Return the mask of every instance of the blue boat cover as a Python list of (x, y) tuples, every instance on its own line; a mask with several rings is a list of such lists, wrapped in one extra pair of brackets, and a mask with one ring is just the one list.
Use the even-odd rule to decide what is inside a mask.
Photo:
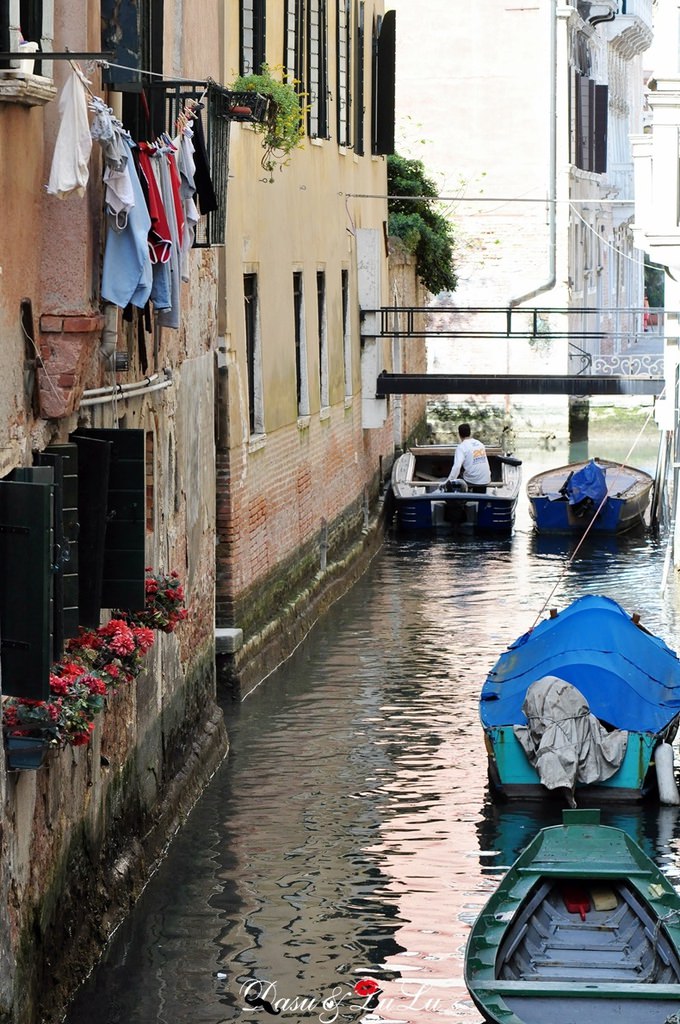
[(680, 659), (664, 642), (641, 629), (614, 600), (601, 596), (587, 595), (575, 601), (555, 617), (545, 620), (515, 641), (499, 659), (483, 685), (480, 702), (480, 715), (484, 728), (527, 723), (521, 708), (530, 683), (553, 674), (574, 685), (586, 698), (592, 714), (612, 727), (637, 732), (660, 733), (680, 712)]
[(597, 509), (607, 494), (607, 486), (605, 472), (593, 459), (592, 460), (579, 470), (573, 473), (566, 487), (566, 495), (570, 505), (575, 505), (587, 498), (591, 499)]

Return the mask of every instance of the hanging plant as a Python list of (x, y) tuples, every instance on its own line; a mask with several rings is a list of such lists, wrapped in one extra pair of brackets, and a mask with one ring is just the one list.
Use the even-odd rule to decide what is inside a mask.
[[(261, 73), (238, 76), (229, 88), (237, 94), (254, 93), (270, 99), (264, 119), (253, 124), (254, 130), (263, 136), (263, 153), (261, 164), (269, 174), (269, 183), (274, 181), (273, 171), (278, 164), (280, 170), (289, 163), (292, 151), (297, 148), (301, 148), (305, 133), (304, 119), (307, 109), (295, 88), (295, 82), (280, 81), (272, 76), (270, 68), (263, 64)], [(278, 67), (273, 70), (283, 71)]]

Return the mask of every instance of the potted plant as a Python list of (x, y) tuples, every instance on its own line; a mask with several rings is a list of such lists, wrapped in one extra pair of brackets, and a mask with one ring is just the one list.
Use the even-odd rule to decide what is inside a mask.
[(289, 163), (292, 150), (301, 147), (305, 132), (304, 125), (305, 106), (292, 83), (274, 78), (269, 67), (262, 64), (261, 73), (239, 76), (229, 88), (239, 97), (234, 109), (245, 110), (250, 106), (248, 96), (266, 97), (269, 102), (261, 120), (254, 120), (254, 130), (263, 135), (263, 147), (262, 166), (269, 174), (269, 182), (274, 182), (273, 171), (278, 164), (281, 169)]
[(59, 725), (60, 709), (56, 703), (40, 701), (19, 700), (5, 707), (3, 713), (3, 731), (7, 768), (12, 771), (37, 769), (41, 767), (49, 750), (59, 745)]

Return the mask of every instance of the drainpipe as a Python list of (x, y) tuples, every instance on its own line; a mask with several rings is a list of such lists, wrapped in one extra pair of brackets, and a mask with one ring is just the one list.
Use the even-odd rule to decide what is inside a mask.
[(509, 303), (510, 308), (518, 306), (542, 293), (552, 290), (556, 282), (556, 222), (557, 162), (556, 120), (557, 112), (557, 0), (549, 0), (550, 14), (550, 49), (549, 56), (551, 73), (549, 123), (549, 171), (548, 194), (549, 244), (549, 276), (545, 282), (526, 294), (512, 298)]

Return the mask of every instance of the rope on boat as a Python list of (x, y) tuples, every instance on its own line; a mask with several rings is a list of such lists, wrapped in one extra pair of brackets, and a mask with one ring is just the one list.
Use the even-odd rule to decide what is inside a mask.
[[(533, 623), (528, 632), (532, 632), (541, 619), (545, 611), (579, 551), (609, 497), (608, 490), (579, 540), (573, 552), (568, 558), (562, 570), (540, 609)], [(624, 460), (618, 468), (623, 469), (630, 459), (652, 417), (654, 410), (652, 406), (647, 416)], [(663, 397), (665, 390), (665, 386), (660, 393), (659, 398)]]

